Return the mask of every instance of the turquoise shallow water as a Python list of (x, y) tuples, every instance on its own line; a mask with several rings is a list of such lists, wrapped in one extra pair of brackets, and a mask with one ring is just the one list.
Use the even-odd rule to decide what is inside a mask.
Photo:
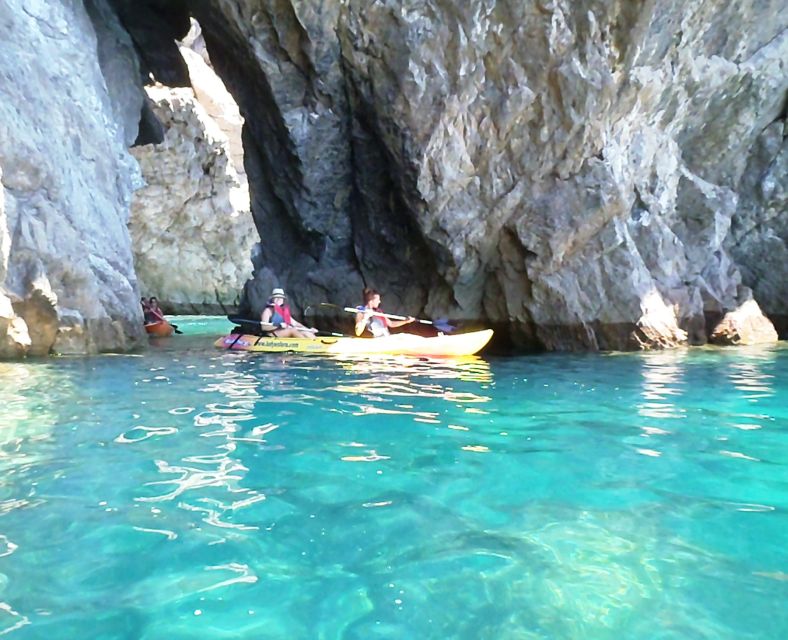
[(0, 364), (0, 630), (13, 638), (485, 638), (496, 639), (611, 638), (788, 638), (788, 348), (778, 347), (609, 355), (555, 355), (451, 361), (396, 359), (342, 361), (311, 357), (228, 354), (211, 348), (212, 324), (177, 318), (186, 335), (152, 342), (148, 354)]

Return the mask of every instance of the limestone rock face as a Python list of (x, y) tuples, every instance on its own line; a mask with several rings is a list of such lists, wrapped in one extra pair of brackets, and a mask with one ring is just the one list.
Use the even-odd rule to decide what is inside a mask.
[[(639, 349), (703, 343), (729, 311), (767, 316), (788, 332), (788, 236), (786, 206), (786, 116), (788, 19), (783, 0), (636, 3), (629, 0), (341, 0), (202, 0), (190, 2), (167, 0), (3, 0), (0, 11), (0, 356), (57, 351), (75, 353), (133, 346), (141, 336), (141, 317), (127, 224), (132, 191), (143, 183), (127, 145), (165, 139), (136, 149), (148, 185), (139, 193), (132, 227), (143, 289), (169, 301), (171, 310), (206, 309), (236, 299), (253, 236), (237, 205), (238, 126), (243, 117), (244, 160), (258, 240), (244, 296), (258, 311), (273, 285), (285, 286), (296, 308), (322, 301), (354, 305), (364, 284), (382, 290), (387, 311), (489, 324), (518, 345), (563, 349)], [(210, 125), (193, 97), (214, 91), (191, 73), (204, 56), (179, 53), (175, 39), (187, 35), (190, 17), (199, 20), (210, 61), (241, 107), (217, 129)], [(182, 90), (146, 99), (139, 82), (151, 77)]]
[[(30, 345), (30, 340), (25, 322), (17, 316), (11, 302), (3, 287), (0, 291), (0, 357), (17, 356), (23, 355)], [(5, 210), (5, 201), (2, 177), (2, 166), (0, 166), (0, 283), (4, 283), (8, 269), (8, 264), (11, 242)]]
[(191, 28), (179, 49), (188, 69), (191, 85), (197, 99), (207, 113), (226, 136), (233, 167), (238, 177), (241, 187), (237, 192), (245, 196), (243, 203), (245, 210), (249, 210), (248, 188), (244, 162), (242, 135), (243, 120), (236, 102), (214, 70), (207, 51), (199, 24), (192, 19)]
[(135, 192), (130, 225), (136, 270), (142, 295), (156, 295), (165, 309), (175, 313), (218, 312), (237, 305), (244, 283), (251, 276), (251, 249), (259, 238), (249, 211), (248, 187), (240, 182), (232, 164), (228, 138), (188, 88), (172, 89), (159, 86), (147, 88), (154, 105), (154, 112), (164, 126), (165, 136), (162, 144), (133, 147), (132, 152), (139, 162), (147, 185)]
[[(781, 0), (745, 4), (713, 0), (689, 7), (682, 2), (633, 3), (628, 0), (477, 1), (423, 0), (252, 2), (220, 0), (195, 6), (212, 60), (238, 100), (248, 125), (246, 144), (254, 219), (263, 239), (247, 294), (258, 307), (272, 283), (284, 284), (302, 304), (322, 299), (342, 303), (355, 302), (362, 283), (381, 288), (389, 310), (484, 321), (508, 332), (515, 342), (557, 349), (647, 348), (706, 342), (709, 329), (728, 311), (740, 307), (740, 284), (749, 284), (764, 310), (784, 314), (785, 259), (785, 165), (781, 139), (787, 83), (788, 20)], [(763, 253), (770, 255), (768, 279), (758, 271)]]
[(765, 319), (758, 305), (754, 300), (750, 299), (745, 302), (736, 310), (728, 312), (719, 324), (715, 327), (710, 336), (710, 342), (725, 345), (748, 345), (777, 342), (778, 337), (773, 325)]
[[(144, 337), (126, 221), (131, 193), (139, 172), (126, 147), (136, 124), (129, 96), (141, 96), (132, 42), (100, 0), (88, 3), (89, 13), (81, 3), (34, 0), (6, 0), (0, 4), (3, 37), (0, 49), (0, 218), (0, 357), (68, 351), (81, 353), (131, 348)], [(124, 76), (129, 82), (115, 83)], [(95, 29), (91, 17), (99, 20)]]

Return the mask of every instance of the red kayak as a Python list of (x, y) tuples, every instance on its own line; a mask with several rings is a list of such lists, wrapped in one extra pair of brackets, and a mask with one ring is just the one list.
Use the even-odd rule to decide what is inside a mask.
[(146, 323), (145, 326), (146, 332), (150, 335), (158, 337), (167, 337), (172, 335), (174, 331), (174, 327), (166, 321), (157, 321), (159, 322)]

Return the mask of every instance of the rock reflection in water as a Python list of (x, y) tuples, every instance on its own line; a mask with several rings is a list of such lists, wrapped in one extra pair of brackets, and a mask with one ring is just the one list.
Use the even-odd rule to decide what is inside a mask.
[(31, 437), (36, 438), (47, 437), (49, 431), (59, 418), (63, 404), (62, 399), (77, 395), (71, 379), (52, 364), (0, 362), (0, 389), (2, 393), (2, 429), (0, 433), (1, 442), (8, 443), (14, 439)]
[[(643, 417), (661, 420), (667, 418), (683, 418), (685, 414), (684, 410), (678, 408), (673, 398), (682, 394), (686, 384), (686, 350), (643, 354), (642, 357), (642, 400), (637, 406), (638, 413)], [(650, 427), (658, 432), (663, 431), (658, 427)]]
[(774, 376), (766, 370), (773, 363), (778, 350), (772, 345), (759, 345), (741, 349), (736, 360), (731, 362), (728, 375), (729, 380), (737, 391), (741, 391), (749, 402), (754, 402), (759, 399), (774, 395)]

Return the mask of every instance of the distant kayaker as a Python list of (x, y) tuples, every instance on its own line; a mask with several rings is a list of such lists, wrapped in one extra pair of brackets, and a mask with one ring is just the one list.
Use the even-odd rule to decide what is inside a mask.
[(144, 323), (147, 324), (154, 322), (153, 316), (151, 312), (149, 302), (147, 298), (141, 296), (140, 300), (144, 318)]
[(261, 328), (270, 335), (282, 338), (287, 337), (314, 338), (317, 328), (308, 328), (293, 318), (289, 306), (286, 301), (286, 296), (284, 290), (280, 288), (274, 288), (267, 304), (261, 315)]
[(355, 327), (355, 334), (360, 337), (365, 331), (369, 331), (373, 337), (382, 337), (390, 335), (390, 328), (396, 328), (414, 322), (415, 318), (410, 316), (403, 320), (393, 320), (381, 315), (383, 313), (380, 307), (381, 297), (379, 292), (371, 288), (364, 288), (362, 293), (364, 301), (364, 307), (356, 314)]
[(162, 311), (159, 306), (158, 299), (155, 297), (150, 297), (148, 306), (148, 310), (150, 314), (150, 322), (166, 322), (164, 315)]
[(159, 305), (157, 298), (152, 296), (149, 300), (141, 297), (141, 302), (144, 315), (145, 327), (147, 332), (159, 336), (170, 336), (172, 333), (181, 334), (184, 333), (178, 329), (178, 326), (165, 319), (164, 314)]

